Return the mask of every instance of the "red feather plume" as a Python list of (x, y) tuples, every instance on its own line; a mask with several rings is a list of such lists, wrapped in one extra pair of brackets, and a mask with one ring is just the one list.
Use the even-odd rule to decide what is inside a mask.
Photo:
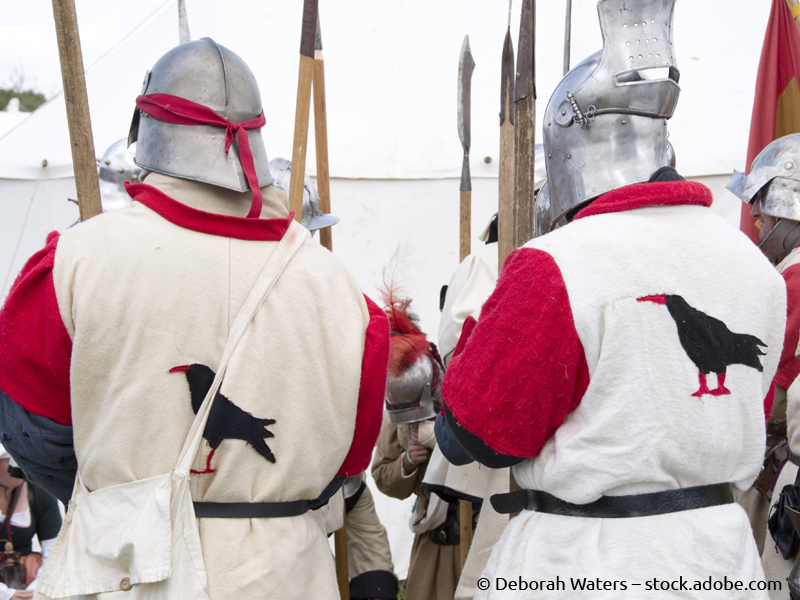
[(384, 304), (384, 309), (389, 319), (391, 335), (390, 339), (389, 374), (394, 377), (398, 376), (423, 355), (430, 352), (430, 344), (425, 335), (419, 328), (416, 316), (409, 312), (411, 299), (399, 299), (399, 290), (391, 284), (384, 283), (381, 293)]

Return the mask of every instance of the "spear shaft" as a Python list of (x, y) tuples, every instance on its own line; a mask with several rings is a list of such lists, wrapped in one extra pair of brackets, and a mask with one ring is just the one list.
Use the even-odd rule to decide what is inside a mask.
[(63, 90), (67, 114), (74, 174), (81, 222), (102, 212), (99, 185), (88, 100), (75, 5), (74, 0), (52, 0), (62, 76)]
[(314, 61), (318, 8), (318, 0), (304, 0), (297, 95), (292, 160), (292, 172), (299, 175), (290, 179), (289, 194), (290, 209), (295, 212), (295, 219), (300, 223), (302, 216), (302, 204), (308, 133), (310, 107), (314, 65)]
[[(318, 15), (314, 61), (313, 84), (314, 114), (317, 178), (317, 187), (320, 198), (320, 210), (326, 214), (330, 214), (330, 189), (326, 102), (325, 89), (324, 61), (322, 46), (321, 30)], [(321, 244), (332, 252), (332, 227), (328, 226), (319, 230)]]
[(570, 69), (571, 45), (571, 28), (572, 6), (572, 0), (567, 0), (566, 5), (566, 18), (565, 31), (564, 54), (563, 74), (566, 75)]
[(535, 16), (535, 0), (523, 0), (517, 60), (514, 111), (514, 187), (512, 209), (512, 249), (520, 247), (533, 237), (533, 206), (535, 179), (534, 165), (535, 145)]

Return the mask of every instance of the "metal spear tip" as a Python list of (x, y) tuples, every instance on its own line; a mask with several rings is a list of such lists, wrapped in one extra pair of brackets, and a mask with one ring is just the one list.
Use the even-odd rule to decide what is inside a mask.
[(322, 41), (321, 28), (319, 14), (317, 16), (317, 25), (315, 43), (315, 50), (319, 50), (319, 51), (323, 50)]
[(463, 41), (459, 63), (458, 100), (458, 130), (461, 143), (465, 153), (469, 151), (471, 142), (470, 121), (471, 99), (471, 81), (472, 75), (475, 65), (470, 48), (468, 34)]
[[(514, 94), (516, 79), (515, 75), (513, 42), (511, 36), (510, 27), (507, 31), (504, 42), (501, 67), (501, 72), (500, 125), (502, 126), (508, 116), (510, 123), (514, 124)], [(507, 103), (509, 106), (509, 114), (506, 116), (506, 109)]]

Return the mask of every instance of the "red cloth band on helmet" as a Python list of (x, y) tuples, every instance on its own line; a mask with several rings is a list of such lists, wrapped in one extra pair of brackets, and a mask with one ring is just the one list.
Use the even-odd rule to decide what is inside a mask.
[(136, 104), (139, 109), (157, 120), (163, 122), (182, 125), (208, 125), (226, 128), (225, 150), (227, 154), (233, 141), (233, 133), (237, 134), (238, 146), (241, 165), (253, 195), (253, 200), (247, 218), (256, 218), (260, 217), (262, 206), (262, 196), (255, 170), (254, 159), (250, 148), (248, 136), (242, 130), (260, 129), (266, 122), (263, 112), (256, 118), (237, 123), (228, 120), (208, 107), (177, 96), (159, 93), (136, 97)]

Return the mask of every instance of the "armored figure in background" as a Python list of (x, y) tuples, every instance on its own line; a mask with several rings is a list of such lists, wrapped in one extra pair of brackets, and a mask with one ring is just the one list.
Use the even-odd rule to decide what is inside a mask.
[(136, 147), (135, 143), (129, 147), (126, 139), (121, 139), (110, 146), (105, 152), (98, 165), (98, 176), (102, 207), (104, 212), (120, 209), (132, 205), (132, 200), (125, 190), (124, 183), (137, 183), (142, 170), (134, 161)]
[(457, 503), (444, 501), (437, 495), (423, 489), (422, 484), (435, 443), (434, 422), (440, 403), (439, 386), (444, 369), (435, 346), (426, 337), (408, 311), (410, 301), (397, 298), (389, 291), (384, 299), (392, 333), (389, 369), (385, 398), (386, 410), (372, 465), (372, 474), (379, 490), (391, 497), (404, 499), (415, 493), (417, 499), (409, 525), (415, 535), (406, 585), (406, 599), (411, 600), (452, 600), (461, 570)]
[[(777, 502), (779, 492), (786, 486), (794, 483), (798, 469), (792, 449), (800, 449), (800, 388), (795, 384), (800, 370), (800, 361), (796, 356), (800, 332), (800, 134), (793, 134), (772, 142), (756, 157), (747, 176), (735, 171), (727, 188), (744, 202), (752, 205), (751, 216), (760, 220), (760, 249), (773, 262), (786, 283), (787, 297), (787, 317), (783, 349), (775, 380), (773, 411), (767, 424), (767, 446), (763, 470), (753, 487), (736, 499), (747, 509), (762, 555), (765, 573), (768, 580), (784, 581), (795, 563), (795, 556), (783, 557), (766, 527), (770, 505)], [(770, 593), (774, 600), (789, 598), (785, 591)]]

